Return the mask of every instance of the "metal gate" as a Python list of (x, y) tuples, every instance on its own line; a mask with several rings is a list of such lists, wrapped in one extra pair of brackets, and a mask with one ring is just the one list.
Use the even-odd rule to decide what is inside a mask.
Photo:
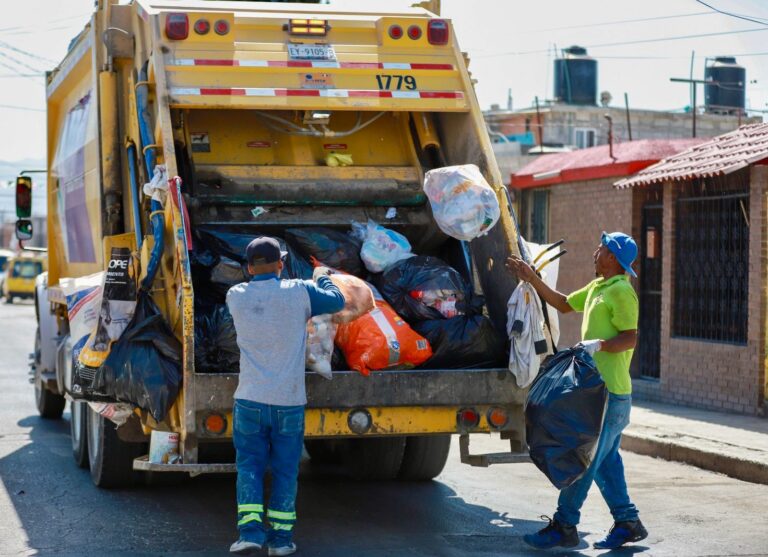
[(663, 204), (645, 204), (642, 210), (642, 219), (640, 275), (640, 303), (637, 356), (639, 361), (640, 376), (657, 379), (660, 377), (660, 362), (662, 275), (662, 240)]

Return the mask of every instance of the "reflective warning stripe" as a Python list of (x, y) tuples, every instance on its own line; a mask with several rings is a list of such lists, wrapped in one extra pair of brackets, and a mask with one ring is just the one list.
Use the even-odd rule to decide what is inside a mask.
[(239, 504), (238, 507), (238, 513), (245, 512), (263, 512), (264, 508), (262, 504)]
[(274, 518), (284, 520), (296, 520), (296, 512), (290, 512), (280, 511), (269, 509), (267, 511), (267, 516), (270, 518)]
[(337, 98), (359, 98), (363, 97), (378, 98), (421, 99), (463, 99), (465, 95), (461, 92), (451, 91), (394, 91), (372, 90), (322, 89), (296, 89), (274, 88), (220, 88), (210, 87), (194, 88), (178, 87), (170, 89), (171, 95), (180, 96), (241, 96), (264, 97), (314, 97)]
[(268, 67), (301, 68), (338, 69), (376, 69), (399, 70), (454, 70), (454, 66), (450, 64), (413, 63), (392, 63), (388, 62), (380, 63), (321, 61), (300, 60), (278, 61), (254, 60), (219, 59), (172, 59), (167, 67), (211, 66), (226, 67)]
[(389, 351), (389, 358), (388, 365), (394, 365), (400, 362), (400, 347), (397, 335), (391, 324), (382, 310), (378, 307), (373, 310), (369, 314), (377, 325), (386, 338)]
[(291, 531), (293, 528), (293, 524), (283, 524), (275, 523), (277, 524), (272, 524), (271, 526), (273, 530), (278, 530)]
[(243, 516), (237, 523), (238, 527), (251, 522), (262, 522), (261, 514), (257, 513), (253, 513)]

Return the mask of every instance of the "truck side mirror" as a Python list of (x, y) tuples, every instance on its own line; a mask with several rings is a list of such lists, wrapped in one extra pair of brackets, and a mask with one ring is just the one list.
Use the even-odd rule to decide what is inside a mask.
[(30, 240), (33, 236), (33, 225), (31, 220), (25, 219), (21, 219), (16, 222), (15, 234), (16, 238), (20, 241), (25, 241)]
[[(18, 176), (16, 179), (16, 213), (18, 219), (28, 219), (31, 217), (32, 193), (32, 180), (27, 176)], [(17, 236), (18, 234), (18, 225), (17, 227)], [(30, 224), (30, 232), (31, 230), (31, 222)]]

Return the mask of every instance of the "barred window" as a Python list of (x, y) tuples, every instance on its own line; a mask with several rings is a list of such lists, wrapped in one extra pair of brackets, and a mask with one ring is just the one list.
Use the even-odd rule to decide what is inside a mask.
[(686, 182), (676, 202), (676, 224), (674, 309), (673, 332), (675, 336), (722, 342), (743, 344), (747, 341), (749, 242), (749, 168), (722, 177), (708, 178)]
[(549, 213), (549, 191), (545, 189), (534, 189), (532, 190), (523, 190), (521, 194), (521, 211), (520, 220), (521, 232), (525, 240), (540, 244), (548, 243)]

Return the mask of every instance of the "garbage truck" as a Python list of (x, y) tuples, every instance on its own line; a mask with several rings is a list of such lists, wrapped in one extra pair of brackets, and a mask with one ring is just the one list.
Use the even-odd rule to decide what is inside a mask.
[[(187, 0), (98, 0), (90, 21), (72, 43), (60, 65), (47, 74), (47, 137), (48, 271), (36, 280), (35, 303), (38, 324), (32, 365), (37, 406), (43, 418), (60, 418), (70, 399), (72, 451), (78, 465), (89, 468), (96, 486), (114, 487), (178, 472), (191, 475), (235, 471), (231, 438), (233, 397), (239, 376), (230, 369), (201, 372), (195, 362), (197, 302), (208, 294), (192, 270), (200, 231), (282, 236), (287, 228), (322, 227), (347, 232), (352, 221), (374, 220), (407, 236), (416, 254), (435, 256), (453, 265), (485, 300), (483, 311), (499, 335), (506, 335), (506, 303), (516, 283), (503, 266), (507, 256), (521, 251), (513, 210), (496, 163), (468, 68), (451, 21), (421, 7), (375, 12), (350, 12), (328, 5)], [(525, 460), (524, 391), (502, 363), (482, 367), (373, 370), (367, 377), (348, 369), (334, 369), (332, 381), (307, 372), (306, 448), (313, 461), (338, 461), (362, 478), (424, 480), (437, 476), (445, 465), (452, 436), (458, 436), (461, 461), (477, 466)], [(138, 262), (139, 276), (181, 347), (181, 390), (161, 422), (139, 407), (119, 428), (74, 392), (72, 343), (65, 287), (80, 278), (108, 270), (114, 249), (128, 249)], [(447, 237), (437, 226), (422, 188), (425, 172), (437, 167), (474, 163), (494, 190), (501, 209), (500, 220), (486, 235), (468, 242)], [(178, 433), (180, 459), (153, 463), (147, 456), (152, 431)], [(491, 454), (472, 454), (469, 434), (499, 432), (506, 450)], [(161, 166), (170, 183), (164, 205), (141, 190)], [(18, 213), (23, 218), (31, 189), (28, 181), (17, 182)], [(34, 233), (28, 218), (17, 221), (17, 237), (27, 241)]]

